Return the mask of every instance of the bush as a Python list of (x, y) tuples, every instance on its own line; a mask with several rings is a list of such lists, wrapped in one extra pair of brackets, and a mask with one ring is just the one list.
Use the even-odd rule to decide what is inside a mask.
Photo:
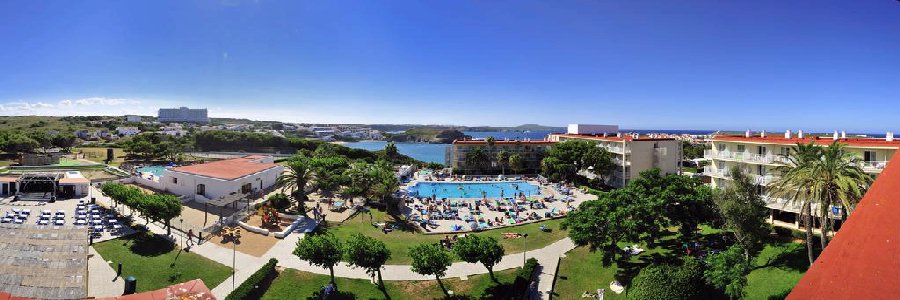
[(291, 203), (289, 198), (286, 194), (282, 193), (278, 193), (271, 196), (268, 199), (271, 205), (276, 209), (281, 210), (285, 209), (289, 207)]
[(253, 274), (224, 299), (229, 300), (235, 300), (248, 299), (252, 294), (262, 292), (256, 290), (260, 288), (260, 284), (275, 275), (275, 268), (278, 262), (276, 258), (271, 258), (269, 261)]
[(709, 289), (704, 280), (704, 273), (703, 266), (700, 262), (693, 258), (686, 258), (684, 262), (679, 266), (667, 265), (651, 265), (641, 270), (639, 274), (635, 277), (627, 294), (627, 299), (702, 299)]

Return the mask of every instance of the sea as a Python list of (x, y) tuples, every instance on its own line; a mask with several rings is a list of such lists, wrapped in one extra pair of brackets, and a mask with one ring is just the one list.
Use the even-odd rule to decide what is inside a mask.
[[(446, 144), (410, 143), (394, 143), (400, 153), (411, 157), (421, 161), (444, 164), (446, 149), (450, 146)], [(555, 133), (562, 133), (562, 131), (534, 130), (536, 131), (502, 131), (480, 132), (463, 132), (467, 135), (471, 136), (475, 139), (483, 139), (492, 136), (497, 140), (523, 140), (527, 139), (534, 140), (544, 140), (548, 134)], [(386, 141), (361, 141), (343, 144), (344, 146), (373, 151), (385, 149)], [(698, 130), (623, 130), (623, 132), (654, 133), (669, 133), (708, 134), (714, 131)]]

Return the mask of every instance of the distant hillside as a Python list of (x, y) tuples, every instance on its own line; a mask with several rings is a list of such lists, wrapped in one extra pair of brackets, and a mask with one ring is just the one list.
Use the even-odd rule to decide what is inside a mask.
[(564, 131), (567, 129), (564, 127), (559, 127), (547, 126), (536, 124), (524, 124), (519, 126), (511, 127), (497, 127), (493, 126), (477, 127), (469, 127), (464, 130), (467, 131), (474, 131), (478, 132), (487, 131), (545, 131)]

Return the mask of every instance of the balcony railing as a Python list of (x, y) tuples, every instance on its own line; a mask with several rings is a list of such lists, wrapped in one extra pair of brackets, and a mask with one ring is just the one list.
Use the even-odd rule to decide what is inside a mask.
[(628, 148), (617, 146), (602, 146), (602, 145), (598, 147), (601, 147), (612, 153), (624, 154), (631, 153), (631, 150)]
[[(709, 166), (705, 166), (704, 169), (704, 174), (713, 177), (727, 179), (732, 179), (729, 169), (720, 169)], [(767, 185), (773, 182), (778, 179), (778, 176), (773, 175), (769, 174), (765, 175), (751, 174), (747, 174), (750, 178), (755, 184), (762, 185)]]
[(879, 172), (883, 171), (887, 164), (887, 161), (863, 161), (865, 162), (861, 162), (861, 166), (860, 167), (866, 172)]
[(786, 164), (790, 162), (787, 157), (780, 155), (763, 155), (747, 152), (716, 151), (712, 150), (704, 150), (704, 157), (708, 158), (723, 159), (750, 163), (771, 164)]

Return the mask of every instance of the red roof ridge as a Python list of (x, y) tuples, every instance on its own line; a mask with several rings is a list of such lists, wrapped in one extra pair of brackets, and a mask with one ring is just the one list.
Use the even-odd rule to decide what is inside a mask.
[[(787, 144), (807, 143), (812, 142), (822, 145), (828, 145), (835, 141), (832, 137), (812, 137), (796, 138), (798, 137), (787, 138), (780, 136), (769, 136), (765, 137), (755, 136), (748, 137), (744, 136), (725, 135), (721, 135), (708, 139), (714, 141), (738, 141), (762, 143)], [(900, 140), (888, 141), (882, 138), (841, 138), (836, 141), (849, 146), (862, 147), (887, 147), (900, 148)]]
[(183, 173), (203, 176), (228, 180), (231, 180), (250, 175), (280, 166), (278, 164), (270, 163), (263, 163), (255, 162), (244, 157), (241, 157), (198, 164), (178, 167), (170, 169), (171, 171)]

